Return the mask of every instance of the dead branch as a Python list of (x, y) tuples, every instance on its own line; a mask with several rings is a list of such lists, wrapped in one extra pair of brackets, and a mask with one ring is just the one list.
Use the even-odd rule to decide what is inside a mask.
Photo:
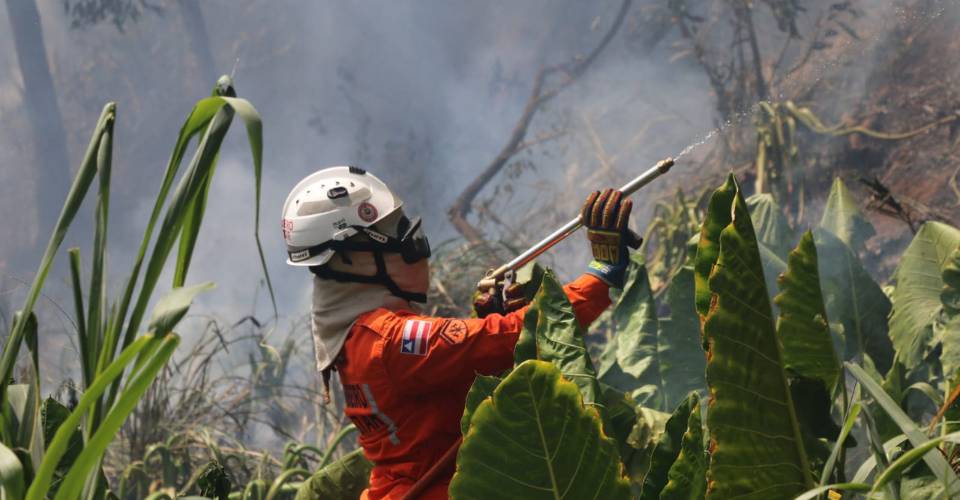
[[(502, 169), (507, 163), (521, 148), (531, 122), (539, 109), (548, 101), (555, 97), (564, 89), (573, 83), (597, 58), (608, 45), (623, 23), (632, 0), (624, 0), (611, 26), (595, 48), (584, 59), (575, 59), (565, 64), (542, 67), (535, 77), (532, 90), (519, 120), (515, 126), (507, 142), (498, 154), (464, 190), (454, 202), (448, 212), (448, 217), (455, 228), (470, 244), (480, 244), (483, 240), (482, 232), (466, 219), (471, 210), (473, 202), (478, 194)], [(551, 88), (546, 88), (546, 80), (555, 73), (564, 77)]]

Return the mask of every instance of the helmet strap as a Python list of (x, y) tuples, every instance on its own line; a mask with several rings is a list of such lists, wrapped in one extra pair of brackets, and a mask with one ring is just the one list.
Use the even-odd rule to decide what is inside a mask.
[(385, 286), (392, 294), (405, 300), (413, 302), (426, 303), (427, 299), (426, 294), (401, 290), (394, 280), (388, 274), (382, 249), (372, 250), (377, 268), (376, 274), (372, 276), (360, 275), (333, 270), (328, 265), (312, 266), (309, 268), (316, 276), (322, 279), (330, 279), (339, 282), (349, 282), (371, 284), (380, 284)]

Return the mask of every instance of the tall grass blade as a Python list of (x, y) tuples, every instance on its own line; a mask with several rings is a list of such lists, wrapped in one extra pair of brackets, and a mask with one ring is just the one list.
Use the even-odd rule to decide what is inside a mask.
[[(75, 217), (96, 173), (96, 156), (99, 150), (100, 140), (104, 132), (115, 121), (115, 103), (108, 103), (103, 109), (79, 170), (74, 180), (43, 255), (36, 275), (32, 283), (22, 310), (25, 315), (31, 314), (38, 298), (42, 287), (51, 268), (54, 257), (65, 237), (67, 230)], [(24, 335), (23, 322), (14, 325), (5, 345), (0, 363), (0, 405), (6, 400), (6, 393)]]
[(93, 378), (94, 374), (95, 360), (91, 357), (94, 351), (88, 350), (86, 326), (86, 315), (84, 309), (83, 291), (81, 271), (81, 258), (79, 248), (74, 247), (68, 250), (74, 305), (77, 323), (77, 328), (78, 346), (80, 353), (81, 369), (84, 387), (89, 386)]
[(31, 500), (41, 500), (49, 489), (57, 465), (67, 449), (72, 435), (80, 424), (83, 416), (99, 398), (112, 382), (121, 376), (126, 368), (141, 351), (160, 340), (151, 335), (144, 335), (134, 342), (117, 357), (93, 382), (84, 392), (75, 408), (59, 427), (52, 441), (48, 444), (46, 452), (27, 493), (27, 498)]
[(56, 500), (65, 500), (78, 497), (88, 474), (98, 466), (106, 448), (116, 435), (123, 423), (139, 402), (140, 398), (149, 387), (168, 360), (179, 343), (179, 337), (173, 333), (163, 338), (156, 352), (139, 373), (135, 374), (130, 383), (120, 395), (116, 404), (106, 416), (96, 432), (85, 444), (84, 448), (62, 483), (56, 496)]
[(862, 405), (859, 399), (860, 387), (858, 384), (854, 391), (853, 401), (855, 401), (848, 409), (841, 431), (822, 470), (820, 481), (820, 486), (826, 485), (836, 465), (840, 453), (844, 446), (845, 441), (852, 429), (862, 409)]
[(938, 446), (943, 442), (951, 442), (955, 443), (960, 442), (960, 432), (956, 432), (932, 439), (908, 451), (901, 456), (887, 467), (881, 475), (875, 481), (871, 491), (876, 492), (891, 481), (900, 479), (907, 468), (920, 460), (929, 452)]

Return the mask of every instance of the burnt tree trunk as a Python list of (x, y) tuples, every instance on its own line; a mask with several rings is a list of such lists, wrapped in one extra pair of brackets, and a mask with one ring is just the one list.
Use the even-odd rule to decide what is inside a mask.
[[(38, 234), (43, 235), (52, 230), (72, 180), (66, 144), (66, 136), (46, 53), (40, 17), (35, 0), (7, 0), (6, 4), (14, 42), (14, 46), (22, 77), (24, 102), (29, 121), (33, 143), (34, 161), (35, 196), (37, 207)], [(37, 246), (36, 241), (26, 246)]]

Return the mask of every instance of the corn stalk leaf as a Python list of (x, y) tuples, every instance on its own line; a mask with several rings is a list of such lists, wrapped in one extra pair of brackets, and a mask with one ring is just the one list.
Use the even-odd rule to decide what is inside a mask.
[(660, 436), (652, 454), (650, 467), (644, 479), (642, 492), (639, 498), (643, 500), (657, 500), (668, 481), (669, 471), (679, 456), (683, 439), (693, 407), (699, 406), (699, 399), (695, 392), (688, 396), (674, 411), (666, 424), (665, 430)]
[(891, 297), (893, 308), (889, 323), (889, 333), (897, 353), (897, 359), (909, 370), (918, 366), (930, 351), (933, 338), (933, 326), (942, 310), (940, 294), (944, 286), (942, 274), (949, 258), (960, 245), (960, 230), (940, 222), (926, 222), (920, 229), (902, 256), (894, 275), (896, 284)]
[(358, 499), (364, 489), (368, 486), (370, 472), (374, 464), (366, 459), (362, 449), (358, 449), (321, 468), (303, 484), (297, 493), (296, 500), (352, 499)]
[[(777, 338), (763, 274), (760, 253), (747, 207), (739, 191), (739, 187), (732, 175), (713, 195), (704, 228), (708, 244), (717, 246), (717, 251), (698, 252), (697, 273), (709, 270), (709, 280), (698, 280), (697, 298), (709, 297), (707, 312), (703, 316), (705, 342), (708, 346), (706, 378), (711, 394), (710, 409), (707, 418), (711, 439), (711, 458), (708, 476), (707, 498), (782, 498), (797, 494), (814, 486), (785, 370), (782, 349)], [(709, 233), (724, 220), (728, 221), (717, 238)]]
[(694, 392), (690, 397), (695, 399), (687, 424), (687, 429), (682, 438), (679, 454), (668, 472), (668, 482), (658, 497), (662, 500), (703, 500), (706, 490), (706, 477), (708, 462), (708, 458), (704, 449), (699, 397)]
[(560, 370), (551, 363), (531, 359), (518, 365), (476, 410), (458, 454), (457, 470), (450, 484), (450, 497), (460, 499), (485, 498), (527, 498), (532, 499), (585, 498), (625, 499), (630, 497), (629, 484), (624, 480), (614, 441), (603, 434), (599, 416), (594, 409), (584, 407), (582, 397), (576, 385), (563, 379)]
[(583, 337), (584, 333), (576, 318), (572, 307), (554, 273), (548, 269), (544, 275), (541, 286), (524, 317), (524, 326), (515, 348), (514, 355), (517, 364), (533, 359), (552, 362), (560, 369), (565, 377), (575, 383), (580, 389), (585, 404), (594, 405), (599, 402), (600, 391), (595, 369), (586, 349)]
[(880, 371), (885, 373), (892, 365), (894, 354), (893, 346), (889, 337), (887, 320), (891, 307), (889, 299), (880, 287), (863, 268), (859, 259), (848, 246), (827, 229), (819, 228), (813, 232), (818, 256), (818, 269), (827, 315), (838, 327), (844, 338), (841, 343), (844, 359), (849, 360), (867, 354)]
[[(108, 103), (103, 110), (86, 151), (83, 161), (71, 187), (45, 250), (37, 273), (29, 289), (24, 306), (20, 309), (24, 315), (30, 315), (51, 268), (53, 260), (62, 243), (68, 229), (77, 213), (97, 171), (96, 158), (101, 138), (108, 127), (112, 127), (115, 117), (115, 103)], [(25, 322), (15, 323), (8, 337), (0, 359), (0, 406), (6, 399), (7, 387), (13, 373), (13, 369), (23, 340)]]
[[(854, 376), (877, 403), (893, 420), (901, 429), (914, 448), (922, 448), (928, 440), (927, 436), (921, 431), (915, 423), (871, 376), (859, 366), (849, 362), (844, 364), (848, 371)], [(960, 495), (960, 480), (942, 454), (936, 450), (928, 450), (923, 455), (923, 460), (933, 474), (946, 488), (949, 495)]]

